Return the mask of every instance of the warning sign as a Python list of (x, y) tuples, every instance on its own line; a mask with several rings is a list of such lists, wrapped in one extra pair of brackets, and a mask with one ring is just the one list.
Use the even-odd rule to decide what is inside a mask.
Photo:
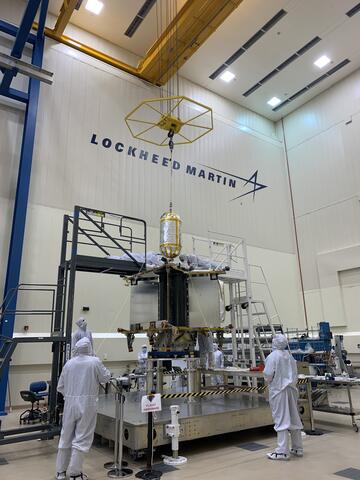
[(141, 404), (141, 409), (142, 413), (155, 412), (161, 411), (162, 410), (161, 403), (161, 394), (153, 394), (155, 395), (144, 396), (142, 397)]

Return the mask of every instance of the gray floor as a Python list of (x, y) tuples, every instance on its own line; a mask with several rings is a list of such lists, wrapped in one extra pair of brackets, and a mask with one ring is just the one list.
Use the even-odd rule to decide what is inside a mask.
[[(275, 444), (275, 435), (271, 428), (205, 439), (180, 445), (180, 453), (188, 458), (188, 463), (177, 470), (164, 474), (163, 478), (171, 480), (190, 480), (250, 478), (256, 480), (287, 478), (294, 480), (303, 480), (309, 475), (322, 479), (350, 478), (359, 479), (360, 461), (360, 435), (353, 432), (349, 417), (320, 413), (316, 413), (317, 426), (328, 431), (324, 436), (306, 437), (304, 444), (306, 457), (293, 459), (289, 462), (271, 462), (265, 457), (266, 451), (271, 451)], [(32, 479), (47, 480), (53, 478), (57, 446), (57, 440), (50, 441), (36, 441), (0, 447), (0, 459), (6, 460), (7, 464), (0, 463), (0, 478), (5, 480)], [(112, 450), (106, 446), (94, 445), (85, 462), (85, 470), (91, 480), (107, 479), (103, 464), (112, 459)], [(15, 412), (3, 419), (3, 428), (17, 425), (19, 412)], [(134, 462), (130, 460), (130, 466), (135, 473), (144, 467), (144, 462)], [(267, 448), (249, 448), (253, 443), (262, 445)], [(157, 456), (154, 461), (158, 463), (162, 459)]]

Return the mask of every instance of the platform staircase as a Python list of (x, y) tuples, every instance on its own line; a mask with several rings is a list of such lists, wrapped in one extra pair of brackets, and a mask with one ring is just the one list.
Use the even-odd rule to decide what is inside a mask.
[[(266, 356), (270, 353), (272, 336), (283, 331), (279, 315), (264, 271), (261, 266), (249, 264), (246, 241), (242, 238), (221, 234), (214, 232), (209, 232), (209, 239), (193, 237), (193, 253), (197, 255), (205, 255), (220, 268), (227, 269), (226, 273), (219, 276), (219, 280), (223, 287), (223, 301), (225, 305), (225, 313), (222, 319), (224, 325), (232, 324), (233, 328), (231, 338), (225, 336), (225, 346), (231, 360), (230, 364), (245, 368), (257, 366), (265, 361)], [(261, 298), (254, 298), (254, 292)]]

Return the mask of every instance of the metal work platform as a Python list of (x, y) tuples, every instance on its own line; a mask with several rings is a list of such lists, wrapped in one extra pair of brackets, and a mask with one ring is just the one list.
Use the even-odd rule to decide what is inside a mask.
[[(146, 269), (146, 221), (115, 213), (101, 211), (79, 206), (75, 206), (73, 215), (64, 215), (61, 251), (57, 284), (20, 284), (8, 290), (3, 302), (0, 306), (0, 382), (6, 377), (16, 345), (27, 343), (52, 343), (51, 381), (49, 387), (49, 403), (46, 424), (25, 428), (6, 430), (0, 430), (0, 445), (34, 439), (52, 438), (59, 433), (61, 402), (56, 387), (63, 366), (70, 357), (73, 320), (74, 300), (76, 292), (76, 273), (81, 272), (114, 275), (114, 280), (119, 276), (132, 275)], [(49, 330), (42, 336), (23, 335), (19, 336), (13, 335), (13, 326), (6, 328), (20, 315), (49, 317)], [(47, 308), (30, 308), (22, 309), (16, 308), (16, 301), (20, 292), (48, 293), (49, 297)], [(0, 410), (5, 402), (5, 395), (0, 387)], [(6, 336), (1, 330), (9, 331)]]
[(74, 261), (75, 262), (76, 270), (85, 272), (94, 273), (101, 273), (112, 274), (121, 276), (125, 276), (134, 274), (139, 272), (139, 266), (134, 262), (127, 260), (104, 258), (94, 256), (84, 255), (77, 255)]
[[(271, 413), (267, 400), (257, 394), (249, 394), (239, 393), (228, 396), (182, 399), (162, 399), (162, 411), (154, 415), (154, 447), (171, 443), (170, 438), (165, 435), (165, 425), (170, 422), (170, 405), (179, 405), (180, 411), (179, 419), (181, 428), (181, 434), (180, 441), (185, 441), (265, 426), (269, 426), (273, 424)], [(147, 416), (141, 413), (140, 402), (144, 392), (131, 392), (126, 394), (126, 398), (124, 406), (124, 422), (123, 441), (125, 446), (129, 448), (132, 454), (136, 456), (147, 448)], [(99, 403), (97, 424), (95, 432), (102, 437), (114, 441), (114, 431), (115, 403), (113, 394), (100, 396)]]

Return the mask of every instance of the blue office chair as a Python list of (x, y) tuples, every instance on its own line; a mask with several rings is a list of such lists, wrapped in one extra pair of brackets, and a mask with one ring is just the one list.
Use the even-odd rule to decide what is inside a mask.
[[(46, 411), (41, 411), (40, 408), (39, 402), (47, 397), (48, 397), (47, 384), (45, 381), (37, 381), (30, 384), (29, 390), (20, 391), (20, 394), (23, 400), (31, 403), (31, 408), (24, 411), (20, 416), (20, 424), (25, 423), (33, 423), (38, 421), (42, 421), (46, 415)], [(33, 407), (36, 403), (36, 408)]]
[(38, 400), (35, 393), (28, 390), (20, 391), (21, 398), (26, 402), (31, 402), (31, 408), (24, 411), (20, 416), (19, 420), (20, 424), (26, 424), (38, 422), (42, 421), (42, 412), (38, 407), (36, 408), (33, 406), (37, 403), (38, 405)]
[(44, 400), (45, 397), (48, 397), (47, 384), (45, 381), (35, 381), (37, 382), (32, 382), (30, 385), (29, 390), (34, 393), (36, 397), (38, 402), (41, 400)]

